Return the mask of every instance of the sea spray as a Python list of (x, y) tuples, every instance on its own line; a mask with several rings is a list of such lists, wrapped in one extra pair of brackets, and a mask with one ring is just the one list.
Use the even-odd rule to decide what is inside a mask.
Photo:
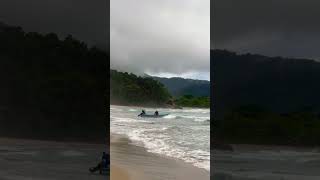
[(157, 109), (160, 114), (165, 113), (169, 113), (169, 115), (162, 118), (141, 118), (137, 116), (141, 109), (145, 109), (149, 113), (154, 113), (155, 109), (120, 106), (110, 106), (111, 116), (111, 126), (110, 128), (112, 133), (124, 135), (130, 139), (134, 145), (145, 147), (148, 152), (154, 153), (172, 158), (176, 158), (182, 160), (195, 166), (210, 171), (210, 122), (210, 109), (194, 109), (190, 108), (182, 109)]

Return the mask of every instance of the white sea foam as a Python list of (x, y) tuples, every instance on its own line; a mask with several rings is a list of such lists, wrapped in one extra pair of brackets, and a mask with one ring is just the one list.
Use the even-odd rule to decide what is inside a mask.
[(157, 134), (152, 134), (152, 136), (148, 135), (150, 134), (145, 132), (150, 131), (158, 131), (156, 130), (135, 130), (128, 134), (127, 134), (131, 140), (132, 140), (135, 145), (141, 146), (141, 145), (146, 148), (148, 152), (155, 153), (168, 156), (173, 158), (177, 158), (185, 161), (186, 162), (191, 163), (197, 167), (205, 169), (209, 171), (210, 169), (210, 153), (202, 150), (191, 150), (187, 148), (178, 147), (173, 145), (171, 145), (167, 142), (170, 142), (171, 138), (169, 136), (161, 134), (155, 135)]
[(163, 118), (168, 119), (175, 119), (177, 116), (169, 114), (169, 115), (163, 117)]
[[(111, 111), (111, 133), (123, 134), (129, 137), (135, 145), (141, 146), (145, 147), (147, 151), (161, 155), (179, 159), (192, 164), (197, 167), (205, 169), (209, 171), (210, 169), (210, 149), (209, 145), (210, 137), (209, 133), (210, 131), (210, 124), (198, 123), (209, 120), (209, 109), (185, 109), (181, 110), (173, 109), (158, 109), (159, 113), (171, 113), (168, 115), (161, 119), (143, 118), (138, 118), (136, 113), (142, 110), (131, 107), (116, 107), (112, 106)], [(155, 110), (146, 108), (146, 112), (152, 112)], [(115, 110), (119, 108), (123, 110)]]

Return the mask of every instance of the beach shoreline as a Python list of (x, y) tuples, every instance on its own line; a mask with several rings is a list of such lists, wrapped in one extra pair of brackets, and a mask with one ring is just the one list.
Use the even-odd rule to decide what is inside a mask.
[(77, 179), (78, 180), (101, 180), (106, 178), (106, 176), (95, 173), (90, 173), (89, 168), (96, 166), (100, 159), (102, 151), (107, 151), (110, 149), (104, 144), (93, 144), (73, 142), (66, 142), (50, 141), (26, 139), (8, 138), (0, 137), (0, 179), (19, 179), (23, 180), (30, 179), (37, 179), (50, 180), (54, 179), (69, 180)]
[(299, 179), (311, 180), (320, 179), (320, 174), (318, 170), (318, 164), (320, 157), (319, 147), (314, 148), (296, 147), (290, 146), (268, 145), (235, 144), (231, 144), (233, 148), (233, 151), (220, 150), (216, 149), (211, 150), (211, 152), (214, 156), (213, 166), (214, 170), (212, 174), (213, 178), (219, 180), (223, 180), (227, 179), (234, 180), (277, 180), (281, 179), (286, 180), (301, 180)]
[[(111, 168), (111, 176), (118, 180), (122, 180), (120, 179), (119, 169), (124, 173), (128, 175), (130, 180), (157, 180), (172, 179), (181, 180), (179, 179), (192, 180), (196, 179), (199, 180), (206, 180), (210, 178), (210, 172), (200, 168), (196, 167), (177, 159), (161, 156), (160, 155), (148, 152), (145, 148), (141, 147), (131, 144), (131, 141), (125, 136), (111, 133), (110, 137), (110, 148), (111, 166), (114, 166), (118, 168), (117, 172), (113, 175), (113, 171)], [(114, 175), (118, 174), (118, 176)]]
[(211, 140), (211, 145), (213, 150), (226, 151), (233, 151), (236, 149), (242, 148), (253, 149), (257, 149), (261, 148), (266, 149), (290, 149), (307, 150), (311, 149), (320, 148), (320, 145), (312, 145), (314, 146), (308, 145), (301, 145), (283, 144), (259, 143), (236, 143), (218, 140)]
[(22, 142), (32, 144), (38, 143), (41, 144), (52, 144), (61, 145), (66, 144), (70, 145), (74, 144), (79, 145), (105, 146), (105, 152), (109, 152), (109, 144), (107, 141), (107, 137), (109, 140), (109, 135), (108, 138), (107, 136), (105, 141), (95, 140), (88, 140), (76, 138), (71, 138), (67, 140), (66, 139), (62, 140), (60, 139), (56, 139), (50, 138), (52, 139), (40, 138), (26, 138), (20, 137), (4, 136), (0, 136), (0, 143), (4, 143)]

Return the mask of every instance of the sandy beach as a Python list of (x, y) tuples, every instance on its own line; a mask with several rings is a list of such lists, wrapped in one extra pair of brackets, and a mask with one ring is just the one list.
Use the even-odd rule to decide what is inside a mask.
[(316, 180), (320, 179), (319, 165), (320, 163), (320, 151), (318, 147), (313, 148), (303, 147), (278, 146), (250, 145), (240, 144), (242, 145), (233, 145), (234, 151), (224, 151), (214, 150), (212, 153), (214, 157), (213, 166), (213, 178), (216, 180), (290, 180)]
[(105, 180), (109, 176), (103, 176), (97, 173), (92, 174), (87, 170), (91, 167), (96, 165), (100, 159), (102, 151), (107, 151), (108, 148), (103, 144), (93, 144), (73, 142), (60, 142), (48, 141), (32, 140), (18, 139), (0, 138), (0, 179), (3, 180), (75, 180)]
[(111, 179), (116, 180), (129, 180), (129, 176), (127, 171), (125, 169), (121, 168), (120, 168), (116, 166), (111, 165), (111, 171), (112, 173), (110, 175)]
[(124, 180), (128, 179), (133, 180), (196, 180), (209, 180), (210, 176), (208, 171), (196, 167), (179, 160), (162, 156), (155, 154), (147, 152), (144, 148), (133, 145), (130, 142), (126, 137), (118, 135), (112, 134), (110, 141), (111, 141), (110, 148), (111, 163), (112, 165), (110, 174), (112, 180)]

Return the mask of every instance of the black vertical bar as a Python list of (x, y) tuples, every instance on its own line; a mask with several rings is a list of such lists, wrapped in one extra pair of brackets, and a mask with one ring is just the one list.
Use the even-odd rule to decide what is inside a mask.
[[(106, 52), (107, 51), (108, 57), (106, 61), (106, 71), (107, 69), (106, 78), (107, 76), (106, 80), (105, 99), (105, 108), (106, 116), (105, 114), (106, 124), (106, 128), (107, 132), (106, 137), (106, 142), (108, 154), (110, 155), (110, 0), (105, 0), (107, 1), (106, 14), (107, 18), (105, 19), (107, 20), (106, 27), (107, 38), (106, 40), (107, 48)], [(109, 165), (110, 163), (110, 157), (109, 159)], [(108, 176), (108, 179), (110, 179), (110, 176)]]
[(213, 24), (214, 8), (214, 0), (211, 0), (210, 3), (210, 180), (213, 176), (213, 158), (214, 160), (213, 151), (213, 145), (212, 141), (214, 137), (213, 136), (214, 130), (215, 110), (214, 106), (215, 102), (214, 93), (214, 86), (215, 82), (214, 77), (214, 70), (213, 55), (212, 51), (214, 47), (213, 46), (213, 41), (214, 36), (213, 32), (213, 28), (214, 22)]

